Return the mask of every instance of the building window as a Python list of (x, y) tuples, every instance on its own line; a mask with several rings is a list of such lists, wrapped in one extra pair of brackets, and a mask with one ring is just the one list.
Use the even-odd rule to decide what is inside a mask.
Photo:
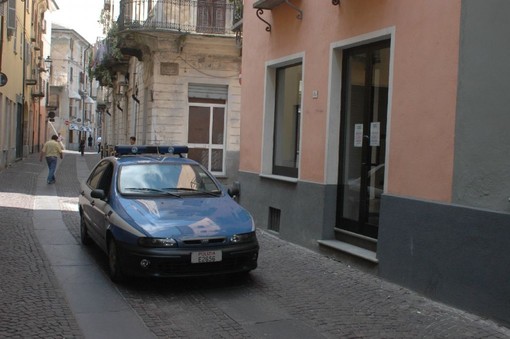
[(298, 177), (299, 159), (300, 129), (301, 109), (302, 73), (302, 63), (281, 67), (276, 69), (274, 123), (273, 159), (272, 174), (293, 177)]
[(13, 35), (16, 30), (16, 20), (17, 22), (16, 13), (16, 0), (9, 0), (8, 3), (7, 22), (7, 26), (8, 34)]
[(191, 102), (189, 104), (188, 137), (188, 142), (189, 152), (188, 157), (200, 163), (215, 175), (224, 175), (225, 147), (225, 116), (226, 106), (223, 100), (223, 103)]
[(198, 0), (197, 7), (197, 32), (202, 33), (225, 34), (225, 29), (226, 4), (225, 0)]

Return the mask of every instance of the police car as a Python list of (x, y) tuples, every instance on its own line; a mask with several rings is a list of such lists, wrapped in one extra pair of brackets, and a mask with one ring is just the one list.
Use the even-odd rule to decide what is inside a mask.
[(118, 282), (129, 276), (153, 276), (167, 277), (192, 276), (247, 272), (256, 268), (259, 248), (253, 219), (249, 213), (232, 199), (231, 195), (237, 193), (228, 190), (200, 164), (184, 156), (188, 151), (187, 147), (129, 145), (115, 147), (115, 155), (103, 159), (95, 166), (86, 180), (82, 182), (79, 198), (80, 232), (82, 244), (96, 243), (108, 256), (110, 277), (113, 281)]

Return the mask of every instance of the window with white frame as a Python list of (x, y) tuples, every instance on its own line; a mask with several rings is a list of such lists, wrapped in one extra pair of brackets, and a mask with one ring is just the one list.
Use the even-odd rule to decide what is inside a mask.
[(225, 120), (226, 105), (224, 101), (219, 100), (194, 100), (190, 99), (189, 108), (188, 131), (188, 144), (189, 150), (188, 157), (200, 163), (215, 175), (225, 175), (224, 167), (225, 159), (225, 130), (226, 118)]

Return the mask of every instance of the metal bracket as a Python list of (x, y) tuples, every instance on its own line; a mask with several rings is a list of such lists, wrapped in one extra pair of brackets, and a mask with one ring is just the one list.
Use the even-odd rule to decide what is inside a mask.
[(259, 8), (256, 12), (257, 17), (262, 21), (265, 23), (266, 23), (267, 27), (264, 29), (268, 32), (271, 32), (271, 28), (272, 28), (270, 24), (259, 15), (261, 15), (265, 12), (262, 11), (264, 10)]
[(302, 20), (303, 16), (303, 11), (291, 3), (290, 2), (289, 0), (285, 0), (285, 3), (298, 12), (297, 19)]

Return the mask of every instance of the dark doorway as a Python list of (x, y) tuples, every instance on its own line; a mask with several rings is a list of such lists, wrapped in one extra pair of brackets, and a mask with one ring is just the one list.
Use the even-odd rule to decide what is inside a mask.
[(343, 51), (342, 107), (341, 111), (342, 123), (340, 146), (340, 154), (341, 164), (339, 174), (339, 198), (337, 204), (337, 226), (342, 229), (377, 239), (380, 207), (380, 198), (384, 188), (385, 168), (386, 131), (388, 96), (390, 41), (388, 40), (349, 49)]

